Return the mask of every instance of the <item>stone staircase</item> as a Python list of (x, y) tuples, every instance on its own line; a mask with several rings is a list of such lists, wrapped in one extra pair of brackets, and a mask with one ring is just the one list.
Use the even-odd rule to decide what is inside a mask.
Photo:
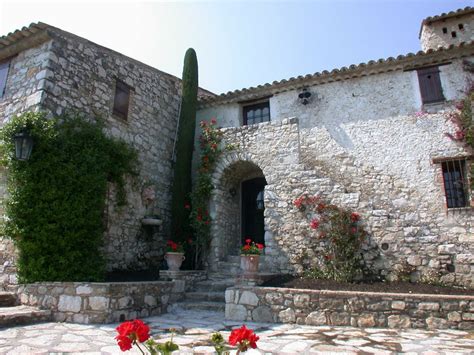
[(51, 321), (51, 310), (41, 310), (35, 307), (19, 305), (16, 293), (11, 292), (0, 291), (0, 328), (13, 326), (30, 324), (34, 323)]
[(218, 273), (209, 273), (207, 280), (197, 282), (194, 287), (194, 290), (190, 292), (186, 292), (184, 300), (176, 304), (177, 307), (188, 310), (202, 310), (223, 312), (225, 309), (225, 290), (229, 287), (235, 286), (235, 281), (240, 271), (240, 257), (233, 256), (229, 256), (227, 261), (219, 261)]

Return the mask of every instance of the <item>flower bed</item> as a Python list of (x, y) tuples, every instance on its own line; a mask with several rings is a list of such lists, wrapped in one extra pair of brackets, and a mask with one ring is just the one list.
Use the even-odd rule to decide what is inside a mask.
[(438, 295), (345, 291), (311, 290), (265, 287), (254, 287), (245, 286), (226, 289), (226, 319), (241, 321), (293, 323), (312, 325), (329, 325), (367, 327), (412, 328), (442, 329), (446, 328), (457, 329), (474, 329), (474, 296), (462, 295)]

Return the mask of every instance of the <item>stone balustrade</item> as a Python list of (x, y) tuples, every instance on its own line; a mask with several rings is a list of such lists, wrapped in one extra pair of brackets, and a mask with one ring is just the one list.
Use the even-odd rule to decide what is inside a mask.
[(362, 292), (346, 291), (312, 290), (265, 287), (243, 287), (228, 288), (225, 295), (226, 301), (225, 319), (242, 321), (292, 323), (312, 325), (331, 325), (344, 326), (398, 328), (457, 329), (474, 329), (474, 296), (450, 295), (434, 295)]

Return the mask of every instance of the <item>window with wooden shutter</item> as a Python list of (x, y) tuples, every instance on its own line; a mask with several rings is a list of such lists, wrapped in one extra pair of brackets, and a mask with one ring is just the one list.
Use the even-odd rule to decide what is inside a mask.
[(445, 100), (442, 89), (441, 84), (439, 73), (439, 69), (436, 65), (436, 67), (432, 67), (420, 69), (417, 70), (420, 89), (423, 104), (435, 103), (444, 101)]
[(8, 75), (9, 66), (10, 62), (2, 62), (4, 63), (0, 63), (0, 98), (2, 98), (5, 92), (6, 84), (7, 79)]

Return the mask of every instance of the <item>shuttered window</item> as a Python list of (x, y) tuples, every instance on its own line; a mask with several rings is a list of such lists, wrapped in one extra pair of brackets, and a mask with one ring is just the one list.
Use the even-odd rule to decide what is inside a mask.
[(432, 103), (441, 102), (445, 100), (442, 89), (441, 84), (439, 73), (439, 69), (436, 65), (436, 67), (432, 67), (420, 69), (417, 70), (420, 89), (423, 104), (427, 104)]
[(2, 62), (4, 63), (0, 63), (0, 98), (2, 98), (5, 92), (7, 76), (8, 76), (9, 64), (11, 63), (7, 62)]
[(468, 183), (466, 175), (466, 160), (450, 160), (442, 163), (442, 168), (444, 185), (447, 207), (450, 208), (457, 208), (468, 207)]

